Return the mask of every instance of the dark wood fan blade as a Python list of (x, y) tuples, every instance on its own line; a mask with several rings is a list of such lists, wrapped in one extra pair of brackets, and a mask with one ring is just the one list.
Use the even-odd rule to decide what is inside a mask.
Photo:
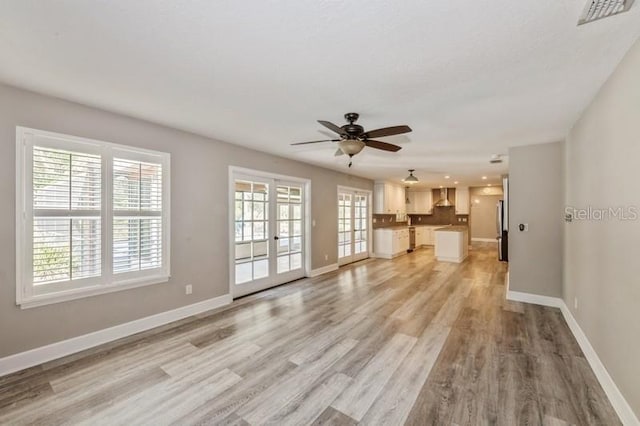
[(290, 145), (298, 145), (311, 144), (325, 142), (337, 142), (341, 140), (339, 139), (335, 139), (331, 140), (323, 140), (311, 141), (305, 142), (293, 143)]
[(339, 156), (344, 155), (344, 151), (343, 153), (342, 149), (338, 148), (334, 155), (335, 156)]
[(341, 135), (346, 135), (346, 133), (343, 129), (336, 125), (330, 122), (321, 120), (318, 120), (318, 122), (327, 128)]
[(401, 125), (399, 126), (395, 126), (378, 129), (370, 131), (363, 133), (360, 137), (365, 139), (383, 137), (397, 135), (411, 132), (413, 130), (409, 126), (405, 125)]
[(392, 144), (380, 141), (372, 140), (366, 140), (364, 141), (366, 145), (366, 146), (387, 151), (396, 152), (403, 148), (402, 147)]

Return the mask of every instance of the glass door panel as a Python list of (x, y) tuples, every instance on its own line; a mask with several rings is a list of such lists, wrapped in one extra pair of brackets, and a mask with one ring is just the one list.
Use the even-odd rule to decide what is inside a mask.
[(236, 180), (234, 201), (235, 205), (235, 283), (239, 284), (264, 278), (269, 277), (268, 213), (269, 207), (268, 195), (270, 184), (261, 182)]
[(234, 239), (232, 252), (233, 260), (232, 294), (236, 297), (251, 293), (303, 277), (305, 273), (304, 265), (305, 215), (304, 211), (305, 201), (304, 183), (296, 183), (258, 177), (233, 174), (233, 218), (232, 222)]
[(303, 219), (302, 215), (303, 205), (302, 195), (303, 191), (302, 185), (298, 184), (279, 184), (277, 187), (277, 227), (278, 231), (277, 248), (277, 273), (281, 274), (302, 269), (303, 231)]
[(368, 252), (368, 199), (367, 195), (355, 194), (354, 219), (355, 224), (354, 229), (355, 230), (354, 237), (354, 254), (360, 254)]
[(351, 213), (353, 195), (349, 193), (338, 193), (338, 255), (339, 259), (351, 256), (352, 252), (352, 232), (351, 223), (352, 211)]
[(360, 260), (368, 257), (369, 221), (369, 195), (358, 191), (342, 190), (338, 192), (338, 264), (345, 264)]

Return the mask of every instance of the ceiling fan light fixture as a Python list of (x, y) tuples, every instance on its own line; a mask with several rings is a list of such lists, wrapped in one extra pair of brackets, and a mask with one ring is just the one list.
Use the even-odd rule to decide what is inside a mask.
[[(345, 118), (349, 123), (342, 126), (338, 126), (330, 122), (318, 119), (318, 123), (339, 135), (340, 139), (333, 139), (292, 143), (293, 146), (329, 142), (338, 142), (338, 150), (334, 156), (345, 154), (351, 158), (362, 151), (364, 146), (384, 151), (395, 152), (399, 151), (402, 147), (397, 145), (373, 139), (374, 138), (398, 135), (411, 132), (412, 130), (409, 126), (403, 125), (381, 128), (365, 132), (364, 128), (360, 125), (354, 123), (359, 119), (359, 114), (355, 113), (346, 113)], [(350, 168), (353, 161), (349, 161)]]
[(409, 169), (409, 176), (408, 176), (403, 180), (405, 183), (412, 184), (419, 182), (418, 178), (413, 175), (413, 171), (414, 173), (415, 169)]
[(339, 142), (339, 146), (343, 153), (350, 156), (356, 155), (361, 152), (365, 145), (363, 141), (355, 139), (344, 139)]

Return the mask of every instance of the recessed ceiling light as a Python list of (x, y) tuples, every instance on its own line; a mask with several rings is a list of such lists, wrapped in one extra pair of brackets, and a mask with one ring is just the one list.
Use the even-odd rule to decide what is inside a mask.
[(486, 180), (487, 178), (487, 176), (482, 176), (482, 180)]
[(443, 185), (441, 185), (438, 187), (442, 189), (443, 187)]
[(454, 184), (456, 184), (456, 185), (460, 183), (457, 181), (455, 181)]
[(451, 176), (447, 175), (446, 174), (445, 179), (450, 179), (450, 177)]
[(489, 187), (493, 186), (491, 184), (487, 184), (488, 188)]

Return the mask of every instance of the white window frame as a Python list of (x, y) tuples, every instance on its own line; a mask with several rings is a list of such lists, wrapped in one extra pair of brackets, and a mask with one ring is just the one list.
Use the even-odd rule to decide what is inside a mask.
[[(170, 154), (161, 152), (18, 126), (16, 130), (16, 303), (23, 309), (113, 292), (143, 286), (167, 282), (170, 277)], [(101, 155), (102, 162), (101, 181), (101, 209), (99, 213), (101, 220), (101, 276), (70, 281), (73, 285), (65, 285), (66, 281), (53, 291), (39, 294), (34, 292), (32, 264), (33, 232), (33, 193), (32, 178), (34, 145)], [(114, 275), (112, 261), (113, 241), (112, 228), (114, 215), (112, 202), (113, 190), (113, 157), (162, 164), (162, 265), (158, 268)]]

